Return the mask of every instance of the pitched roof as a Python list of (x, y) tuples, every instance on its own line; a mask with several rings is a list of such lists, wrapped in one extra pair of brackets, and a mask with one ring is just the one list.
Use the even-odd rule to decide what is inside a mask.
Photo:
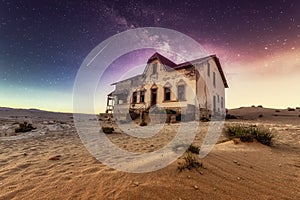
[(182, 63), (179, 64), (172, 68), (177, 69), (184, 68), (192, 66), (197, 63), (200, 63), (206, 61), (211, 58), (215, 57), (215, 55), (212, 55), (208, 56), (201, 58), (195, 60), (189, 61)]
[(176, 64), (167, 58), (156, 52), (157, 53), (155, 53), (148, 59), (147, 64), (151, 62), (156, 59), (158, 59), (161, 63), (166, 65), (172, 68), (176, 67), (178, 65)]
[[(215, 62), (217, 66), (219, 72), (223, 81), (225, 88), (228, 88), (228, 84), (223, 71), (219, 60), (216, 55), (210, 55), (205, 57), (190, 61), (178, 64), (177, 64), (173, 62), (167, 58), (156, 52), (148, 59), (147, 64), (151, 63), (153, 60), (157, 59), (163, 64), (173, 69), (178, 70), (178, 69), (190, 67), (197, 63), (201, 63), (206, 61), (210, 59), (213, 59)], [(133, 79), (134, 79), (139, 77), (143, 75), (139, 75), (132, 77), (112, 84), (110, 85), (114, 85), (118, 83)]]
[(149, 58), (147, 64), (151, 62), (156, 59), (158, 59), (162, 64), (166, 65), (171, 68), (176, 70), (179, 69), (193, 66), (195, 64), (200, 62), (201, 63), (206, 61), (210, 59), (214, 59), (215, 62), (219, 71), (224, 84), (225, 88), (228, 88), (228, 84), (223, 71), (219, 60), (216, 55), (210, 55), (205, 57), (190, 61), (184, 62), (185, 63), (176, 64), (167, 58), (156, 52)]

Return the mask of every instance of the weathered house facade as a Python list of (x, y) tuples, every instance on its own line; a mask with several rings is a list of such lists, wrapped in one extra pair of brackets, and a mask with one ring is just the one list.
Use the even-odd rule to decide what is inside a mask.
[(128, 119), (129, 115), (129, 111), (148, 111), (152, 106), (157, 106), (185, 116), (185, 120), (196, 120), (204, 116), (215, 115), (225, 115), (225, 88), (229, 88), (227, 82), (218, 58), (214, 55), (209, 56), (180, 64), (176, 64), (167, 58), (158, 53), (156, 53), (149, 58), (143, 74), (124, 80), (114, 83), (115, 89), (112, 93), (108, 95), (107, 108), (106, 113), (112, 112), (115, 118), (122, 120)]

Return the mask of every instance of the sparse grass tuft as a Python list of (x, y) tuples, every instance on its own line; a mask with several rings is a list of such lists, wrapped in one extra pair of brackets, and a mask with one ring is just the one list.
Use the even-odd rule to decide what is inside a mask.
[(195, 154), (199, 154), (200, 150), (201, 149), (197, 146), (195, 146), (191, 144), (188, 148), (187, 151), (188, 152), (194, 153)]
[(230, 126), (227, 126), (225, 129), (225, 133), (229, 139), (238, 138), (243, 142), (251, 142), (255, 139), (259, 142), (265, 145), (269, 145), (268, 146), (272, 145), (272, 140), (274, 137), (270, 130), (260, 127), (258, 127), (254, 125), (249, 126), (241, 125), (234, 125)]
[(179, 163), (178, 167), (177, 168), (179, 171), (180, 172), (184, 170), (184, 169), (193, 170), (191, 169), (196, 169), (198, 171), (200, 167), (203, 167), (203, 164), (200, 162), (196, 160), (196, 158), (190, 153), (186, 153), (188, 154), (184, 157), (184, 161), (183, 163)]
[(102, 127), (102, 131), (106, 134), (112, 134), (114, 130), (114, 128), (112, 127)]
[(36, 129), (36, 128), (32, 126), (32, 124), (25, 122), (20, 124), (19, 123), (19, 127), (15, 129), (15, 133), (22, 132), (22, 133), (26, 132), (30, 132), (32, 130)]
[(253, 142), (254, 137), (253, 136), (251, 133), (246, 133), (248, 132), (242, 134), (241, 133), (239, 137), (242, 142)]
[(271, 146), (272, 144), (272, 140), (274, 137), (274, 136), (269, 130), (265, 129), (257, 129), (255, 130), (255, 134), (254, 136), (257, 141), (265, 145)]

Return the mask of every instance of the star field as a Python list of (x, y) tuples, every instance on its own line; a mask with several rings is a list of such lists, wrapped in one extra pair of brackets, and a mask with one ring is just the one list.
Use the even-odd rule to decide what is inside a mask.
[[(141, 27), (160, 27), (172, 29), (179, 31), (193, 38), (206, 48), (208, 52), (218, 55), (223, 62), (230, 84), (231, 75), (247, 66), (261, 72), (257, 67), (249, 64), (254, 61), (264, 62), (261, 67), (266, 68), (279, 63), (278, 54), (290, 55), (296, 61), (290, 65), (299, 65), (300, 21), (300, 2), (295, 0), (238, 1), (234, 0), (188, 1), (171, 0), (159, 1), (70, 1), (4, 0), (0, 0), (0, 82), (1, 106), (37, 107), (57, 110), (62, 109), (55, 106), (49, 106), (54, 99), (53, 95), (57, 93), (63, 97), (69, 95), (64, 105), (71, 99), (72, 88), (76, 73), (83, 60), (92, 49), (104, 40), (111, 36), (126, 30)], [(33, 93), (38, 97), (47, 95), (49, 102), (43, 104), (44, 99), (38, 104), (30, 99)], [(28, 99), (27, 105), (18, 102), (15, 93), (20, 93)], [(13, 98), (15, 104), (9, 104)]]

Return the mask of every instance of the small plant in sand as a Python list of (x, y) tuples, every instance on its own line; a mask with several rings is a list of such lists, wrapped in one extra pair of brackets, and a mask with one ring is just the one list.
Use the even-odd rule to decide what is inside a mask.
[(274, 137), (274, 135), (267, 129), (256, 129), (255, 134), (255, 136), (254, 134), (256, 140), (261, 143), (265, 145), (269, 145), (268, 146), (272, 145), (272, 140)]
[(145, 120), (142, 120), (139, 125), (142, 126), (147, 126), (147, 122), (146, 124)]
[(114, 130), (114, 128), (112, 127), (102, 127), (102, 131), (106, 134), (112, 134)]
[(20, 124), (19, 123), (19, 127), (15, 129), (15, 133), (22, 132), (22, 133), (26, 132), (30, 132), (32, 130), (36, 129), (36, 128), (32, 126), (32, 124), (25, 122)]
[(269, 129), (267, 129), (253, 125), (248, 126), (244, 125), (231, 125), (233, 126), (228, 126), (225, 128), (225, 132), (226, 136), (230, 139), (238, 138), (243, 142), (251, 142), (255, 139), (262, 144), (270, 146), (274, 137), (274, 136)]
[(197, 146), (195, 146), (192, 144), (188, 147), (187, 152), (195, 153), (193, 154), (199, 154), (200, 150), (201, 149)]
[(192, 154), (188, 152), (186, 156), (184, 158), (184, 162), (182, 162), (178, 163), (178, 165), (177, 170), (178, 168), (179, 172), (181, 172), (185, 169), (186, 169), (190, 170), (195, 169), (200, 173), (199, 168), (204, 166), (203, 165), (201, 162), (197, 161), (197, 160)]

